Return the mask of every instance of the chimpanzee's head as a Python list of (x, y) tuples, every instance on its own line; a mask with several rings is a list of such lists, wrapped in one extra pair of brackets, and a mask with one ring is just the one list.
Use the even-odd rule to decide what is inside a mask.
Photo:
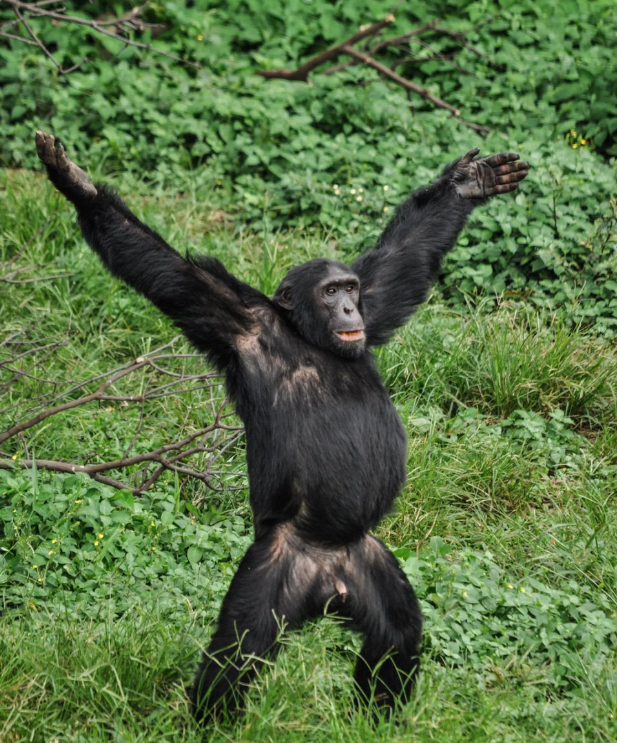
[(279, 286), (273, 298), (274, 303), (285, 311), (288, 318), (299, 334), (311, 344), (331, 351), (346, 358), (358, 358), (365, 349), (364, 324), (360, 309), (360, 283), (358, 278), (345, 264), (325, 259), (316, 259), (291, 269)]

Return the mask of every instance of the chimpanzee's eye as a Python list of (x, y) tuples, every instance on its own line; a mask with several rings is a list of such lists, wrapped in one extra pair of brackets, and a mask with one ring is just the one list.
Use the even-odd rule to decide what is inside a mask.
[(326, 293), (331, 296), (335, 294), (336, 292), (337, 291), (335, 286), (330, 286), (326, 289)]
[(355, 288), (356, 287), (352, 284), (349, 284), (346, 288), (346, 292), (350, 294), (354, 292)]

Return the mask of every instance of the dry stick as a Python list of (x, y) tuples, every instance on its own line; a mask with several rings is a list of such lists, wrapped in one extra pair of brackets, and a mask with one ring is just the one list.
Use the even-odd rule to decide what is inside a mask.
[(43, 276), (25, 279), (15, 279), (13, 277), (32, 268), (38, 268), (35, 266), (29, 266), (18, 269), (16, 269), (5, 276), (0, 276), (0, 282), (11, 284), (21, 284), (36, 283), (44, 281), (60, 279), (74, 276), (74, 273), (69, 273), (54, 275)]
[[(113, 375), (118, 371), (125, 369), (133, 365), (135, 361), (132, 361), (119, 367), (102, 373), (73, 386), (41, 404), (42, 405), (49, 405), (67, 396), (73, 392), (86, 386), (92, 383)], [(158, 353), (172, 346), (181, 336), (177, 335), (171, 341), (139, 357), (139, 360), (146, 360), (150, 361), (150, 357), (157, 358), (175, 358), (174, 354), (164, 354), (159, 356)], [(186, 354), (178, 354), (177, 358), (183, 358), (187, 356)], [(199, 354), (188, 355), (191, 356), (199, 356)]]
[(79, 472), (88, 474), (89, 476), (98, 481), (109, 485), (117, 489), (131, 490), (135, 494), (139, 494), (138, 490), (122, 482), (98, 473), (90, 473), (88, 469), (89, 465), (79, 465), (61, 461), (38, 459), (28, 459), (17, 462), (10, 460), (4, 460), (0, 459), (0, 469), (13, 469), (18, 466), (24, 469), (30, 469), (35, 468), (67, 473), (75, 473)]
[(416, 39), (416, 43), (433, 54), (431, 57), (414, 59), (409, 57), (396, 60), (392, 68), (392, 70), (406, 62), (411, 62), (420, 63), (432, 60), (440, 60), (448, 64), (461, 73), (478, 77), (476, 73), (470, 70), (464, 68), (453, 61), (454, 54), (450, 55), (438, 52), (436, 49), (426, 42), (421, 39)]
[[(20, 359), (33, 353), (64, 345), (67, 341), (53, 341), (53, 342), (40, 346), (33, 347), (5, 361), (0, 361), (0, 368), (5, 366), (8, 364), (12, 364), (16, 362)], [(19, 333), (13, 334), (18, 335)]]
[(427, 99), (437, 107), (445, 109), (449, 111), (456, 117), (460, 116), (460, 111), (450, 104), (440, 99), (433, 95), (426, 89), (402, 77), (368, 55), (350, 46), (344, 46), (343, 52), (367, 64), (406, 89), (416, 93)]
[[(100, 34), (113, 38), (127, 45), (153, 52), (177, 62), (199, 68), (199, 65), (158, 49), (153, 45), (135, 41), (126, 37), (108, 30), (104, 26), (114, 24), (90, 20), (45, 9), (36, 4), (22, 2), (18, 0), (2, 0), (7, 4), (18, 14), (22, 11), (31, 17), (40, 18), (48, 18), (56, 21), (76, 24), (85, 26)], [(48, 57), (50, 57), (61, 73), (66, 74), (73, 71), (84, 62), (87, 58), (67, 70), (62, 70), (45, 45), (34, 36), (37, 44)], [(22, 17), (21, 21), (27, 29), (27, 26)], [(31, 29), (27, 32), (32, 36)]]
[(35, 33), (28, 24), (21, 13), (19, 7), (15, 5), (13, 5), (14, 12), (21, 23), (33, 41), (41, 50), (53, 63), (60, 72), (64, 74), (64, 70), (60, 64), (51, 53), (44, 44), (40, 41)]
[(345, 52), (345, 47), (356, 43), (369, 36), (375, 35), (384, 27), (394, 22), (395, 18), (393, 14), (389, 14), (383, 20), (369, 26), (362, 28), (347, 40), (315, 56), (295, 70), (284, 69), (266, 70), (258, 71), (257, 74), (268, 79), (284, 79), (297, 81), (308, 82), (308, 77), (311, 71), (322, 64), (326, 61)]
[(32, 418), (20, 424), (16, 425), (0, 434), (0, 444), (21, 432), (37, 425), (48, 418), (59, 413), (85, 404), (89, 402), (101, 399), (107, 389), (115, 382), (127, 375), (147, 364), (147, 360), (134, 361), (130, 366), (117, 373), (102, 384), (96, 392), (43, 411)]
[(416, 93), (427, 99), (437, 107), (450, 111), (459, 122), (471, 129), (478, 132), (489, 132), (490, 128), (470, 123), (460, 118), (460, 111), (450, 104), (440, 99), (433, 95), (426, 89), (402, 77), (384, 65), (378, 62), (367, 55), (351, 47), (346, 47), (345, 52), (377, 70), (387, 77), (408, 90)]
[[(379, 42), (369, 49), (366, 53), (371, 56), (387, 46), (396, 46), (405, 42), (411, 38), (435, 27), (442, 20), (438, 18), (433, 21), (404, 34), (386, 39)], [(358, 60), (353, 59), (335, 66), (324, 71), (324, 74), (328, 75), (333, 74), (346, 68), (358, 64)]]
[[(41, 8), (47, 5), (57, 4), (60, 0), (40, 0), (39, 2), (31, 3), (31, 7)], [(19, 24), (19, 20), (10, 20), (0, 24), (0, 33), (6, 28)], [(6, 2), (6, 4), (11, 4), (6, 0), (1, 0)], [(21, 40), (23, 40), (22, 37), (17, 37)]]
[[(27, 459), (16, 461), (9, 459), (0, 459), (0, 469), (13, 469), (17, 467), (24, 469), (38, 468), (67, 473), (84, 473), (96, 480), (120, 489), (127, 489), (136, 494), (142, 492), (155, 482), (165, 469), (192, 476), (207, 483), (213, 489), (217, 489), (211, 484), (209, 474), (188, 466), (179, 466), (174, 463), (193, 454), (203, 452), (216, 452), (218, 447), (214, 446), (208, 447), (202, 444), (185, 450), (182, 449), (199, 437), (208, 435), (222, 429), (234, 431), (234, 435), (223, 440), (222, 444), (227, 446), (238, 437), (242, 426), (231, 427), (220, 424), (220, 414), (212, 424), (188, 435), (184, 439), (165, 445), (146, 453), (107, 462), (83, 465), (55, 460), (39, 459)], [(138, 486), (132, 487), (118, 480), (100, 474), (115, 469), (121, 469), (146, 462), (154, 462), (160, 465), (154, 476), (143, 482)], [(173, 451), (178, 452), (168, 460), (162, 455)], [(225, 400), (221, 407), (221, 413), (226, 403)]]
[[(226, 449), (239, 437), (242, 427), (228, 425), (221, 422), (232, 413), (225, 413), (226, 400), (217, 407), (212, 397), (214, 417), (213, 423), (186, 436), (182, 439), (159, 447), (149, 452), (128, 457), (135, 436), (123, 458), (107, 462), (84, 465), (53, 460), (31, 458), (27, 449), (25, 460), (15, 461), (3, 452), (4, 459), (0, 459), (0, 469), (28, 468), (37, 467), (53, 471), (69, 473), (81, 472), (98, 481), (119, 489), (127, 489), (138, 495), (157, 481), (166, 469), (202, 480), (212, 489), (219, 490), (210, 479), (211, 462), (205, 471), (186, 465), (175, 464), (196, 453), (208, 453), (216, 459), (221, 454), (220, 447)], [(196, 358), (201, 354), (164, 354), (158, 353), (172, 345), (175, 340), (127, 364), (75, 386), (53, 399), (63, 398), (69, 391), (81, 388), (91, 382), (107, 378), (94, 393), (46, 410), (0, 434), (0, 443), (17, 435), (23, 442), (22, 432), (37, 425), (53, 415), (94, 401), (117, 400), (139, 400), (143, 403), (147, 400), (170, 394), (178, 394), (186, 390), (177, 390), (178, 385), (191, 379), (212, 378), (219, 375), (208, 372), (202, 375), (187, 375), (185, 379), (177, 378), (140, 395), (120, 396), (105, 394), (110, 386), (120, 379), (141, 368), (152, 365), (153, 360), (172, 358)], [(109, 470), (120, 469), (153, 461), (160, 465), (153, 475), (135, 487), (103, 474)], [(187, 448), (195, 439), (213, 434), (215, 438), (212, 445), (201, 444)], [(21, 358), (34, 352), (57, 347), (60, 341), (31, 349), (16, 357)], [(177, 373), (157, 365), (156, 371), (177, 377)], [(232, 435), (217, 441), (217, 431), (231, 431)], [(212, 388), (219, 385), (215, 381), (190, 389)], [(143, 411), (136, 436), (142, 423)], [(164, 455), (175, 452), (169, 459)], [(174, 388), (162, 393), (165, 388)]]
[(0, 27), (0, 37), (9, 39), (37, 47), (40, 45), (29, 39), (13, 34), (3, 31)]

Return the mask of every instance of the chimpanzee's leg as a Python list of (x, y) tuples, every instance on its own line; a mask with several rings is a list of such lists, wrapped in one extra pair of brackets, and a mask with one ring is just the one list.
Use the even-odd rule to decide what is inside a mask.
[(408, 700), (419, 665), (422, 617), (417, 599), (411, 586), (394, 555), (373, 537), (367, 536), (352, 553), (353, 567), (349, 574), (353, 577), (346, 613), (352, 618), (355, 627), (366, 637), (355, 669), (355, 681), (364, 699), (380, 708), (392, 708), (399, 701), (404, 704)]
[(297, 558), (286, 542), (285, 526), (274, 528), (267, 536), (256, 541), (248, 550), (240, 565), (222, 605), (217, 628), (205, 653), (192, 689), (193, 713), (199, 721), (214, 716), (222, 710), (234, 711), (240, 704), (247, 685), (261, 665), (261, 660), (275, 651), (277, 638), (283, 626), (290, 629), (301, 625), (304, 620), (318, 612), (319, 608), (312, 598), (312, 586), (317, 576), (311, 571), (299, 571)]

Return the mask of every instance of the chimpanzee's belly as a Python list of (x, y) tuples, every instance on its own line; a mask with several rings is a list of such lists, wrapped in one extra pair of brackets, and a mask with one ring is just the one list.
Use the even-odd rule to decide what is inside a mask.
[(283, 389), (273, 396), (271, 407), (264, 409), (262, 416), (251, 416), (252, 425), (247, 430), (247, 456), (251, 489), (251, 500), (257, 528), (290, 519), (307, 538), (330, 543), (347, 543), (359, 537), (375, 525), (391, 506), (405, 480), (406, 439), (403, 427), (385, 389), (379, 384), (368, 389), (333, 394), (287, 395)]

